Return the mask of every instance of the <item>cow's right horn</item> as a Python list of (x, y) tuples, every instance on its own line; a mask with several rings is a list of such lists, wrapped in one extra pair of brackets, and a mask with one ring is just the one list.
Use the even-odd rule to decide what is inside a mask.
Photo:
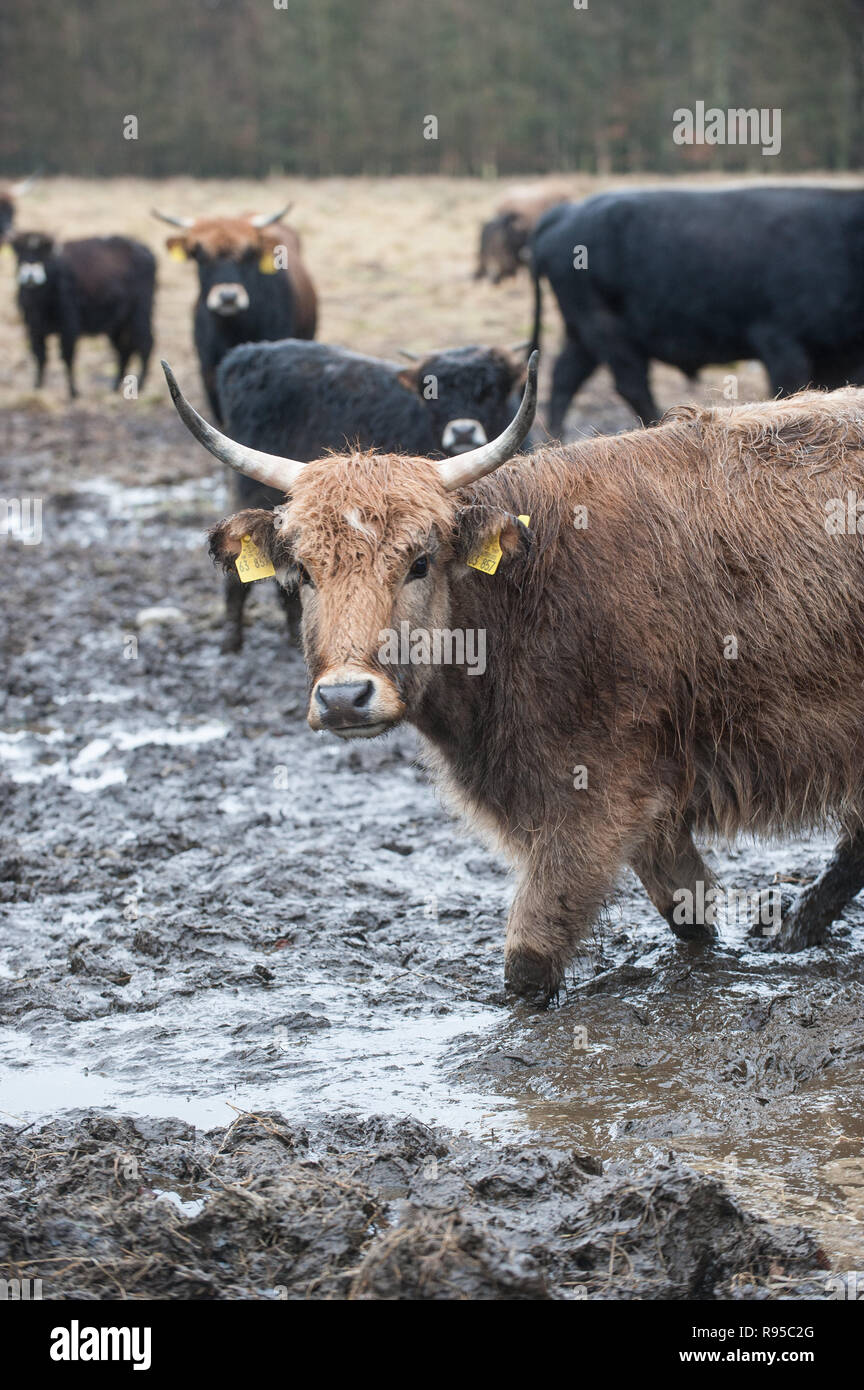
[(249, 220), (252, 226), (257, 229), (263, 229), (278, 222), (290, 212), (294, 205), (292, 201), (287, 204), (278, 212), (274, 214), (258, 214), (250, 217)]
[(530, 356), (527, 366), (527, 376), (522, 399), (518, 412), (506, 429), (495, 439), (484, 445), (440, 462), (437, 466), (447, 492), (470, 485), (500, 466), (515, 455), (529, 432), (533, 423), (537, 402), (537, 373), (540, 354), (536, 349)]
[(181, 419), (189, 431), (211, 454), (237, 471), (263, 484), (288, 493), (305, 465), (301, 462), (262, 452), (240, 444), (221, 433), (203, 419), (188, 402), (182, 394), (169, 364), (164, 359), (161, 363), (173, 402)]

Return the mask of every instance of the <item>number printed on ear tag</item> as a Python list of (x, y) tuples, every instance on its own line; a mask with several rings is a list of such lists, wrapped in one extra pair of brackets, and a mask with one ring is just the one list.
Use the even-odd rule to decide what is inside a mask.
[(271, 561), (251, 539), (249, 535), (245, 535), (242, 539), (240, 552), (235, 561), (237, 572), (241, 582), (246, 583), (265, 578), (275, 576), (275, 569)]
[[(466, 561), (469, 566), (488, 574), (495, 574), (503, 554), (500, 544), (500, 533), (491, 538), (478, 550), (473, 553)], [(519, 515), (519, 520), (526, 526), (530, 523), (530, 515)]]

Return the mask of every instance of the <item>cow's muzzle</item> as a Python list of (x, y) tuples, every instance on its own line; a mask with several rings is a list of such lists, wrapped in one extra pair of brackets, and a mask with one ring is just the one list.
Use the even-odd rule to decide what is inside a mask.
[(442, 450), (452, 456), (460, 454), (481, 446), (487, 442), (487, 437), (485, 429), (480, 421), (472, 418), (457, 418), (448, 422), (442, 436)]
[(229, 317), (245, 311), (249, 306), (249, 298), (248, 293), (243, 285), (238, 283), (222, 283), (212, 287), (208, 293), (206, 303), (210, 311), (221, 316)]
[(318, 680), (313, 688), (307, 721), (313, 729), (329, 731), (345, 739), (375, 737), (393, 727), (404, 716), (404, 707), (398, 693), (388, 682), (377, 676), (361, 671), (348, 668), (327, 673)]
[(37, 262), (22, 262), (17, 273), (18, 284), (22, 287), (36, 287), (45, 285), (48, 278), (44, 264)]

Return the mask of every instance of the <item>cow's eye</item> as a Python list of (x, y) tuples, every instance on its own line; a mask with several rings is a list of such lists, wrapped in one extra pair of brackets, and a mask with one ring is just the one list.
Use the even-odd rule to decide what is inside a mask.
[(314, 584), (308, 571), (303, 565), (298, 563), (297, 567), (300, 585), (307, 585), (310, 587), (314, 588)]
[(416, 558), (409, 570), (407, 578), (410, 580), (425, 577), (428, 572), (429, 566), (429, 557), (424, 554)]

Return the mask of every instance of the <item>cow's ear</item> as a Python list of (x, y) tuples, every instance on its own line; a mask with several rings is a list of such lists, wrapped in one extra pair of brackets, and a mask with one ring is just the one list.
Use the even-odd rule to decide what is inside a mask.
[(461, 562), (457, 567), (459, 573), (465, 575), (477, 571), (491, 575), (518, 556), (528, 553), (532, 539), (527, 518), (500, 511), (493, 511), (483, 506), (467, 506), (458, 513), (454, 548), (457, 560)]
[(244, 539), (248, 537), (257, 548), (275, 565), (277, 544), (274, 513), (266, 509), (247, 509), (221, 521), (209, 531), (210, 553), (214, 561), (227, 571), (232, 569), (240, 552)]
[(180, 261), (185, 261), (189, 255), (189, 249), (187, 243), (187, 239), (185, 235), (173, 235), (167, 238), (165, 244), (171, 258)]

